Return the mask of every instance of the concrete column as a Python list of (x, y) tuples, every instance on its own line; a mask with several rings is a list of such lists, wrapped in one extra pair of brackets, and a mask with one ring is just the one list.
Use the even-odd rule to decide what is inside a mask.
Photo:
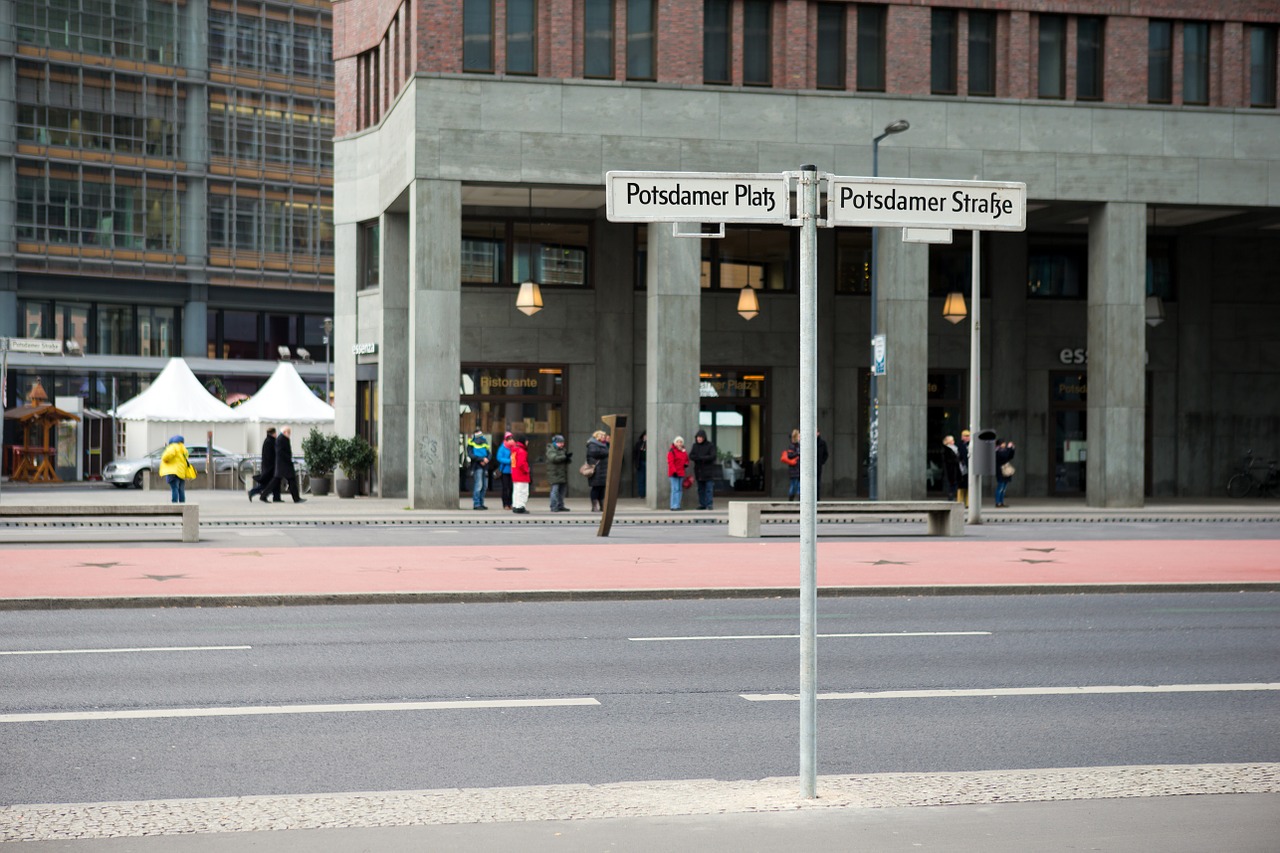
[(983, 342), (990, 346), (991, 362), (984, 396), (989, 402), (986, 409), (991, 415), (983, 421), (984, 427), (994, 429), (1000, 438), (1015, 441), (1018, 475), (1010, 482), (1009, 490), (1014, 496), (1026, 494), (1026, 479), (1033, 465), (1043, 474), (1046, 454), (1042, 452), (1035, 458), (1031, 457), (1026, 413), (1027, 381), (1025, 366), (1027, 359), (1027, 286), (1026, 282), (1027, 244), (1025, 233), (991, 232), (981, 261), (988, 268), (992, 299), (982, 315), (992, 319), (984, 323)]
[(1139, 203), (1106, 203), (1095, 210), (1089, 220), (1088, 281), (1088, 383), (1086, 493), (1087, 505), (1105, 507), (1142, 507), (1144, 500), (1145, 311), (1146, 206)]
[(19, 327), (17, 315), (17, 294), (15, 289), (9, 289), (6, 285), (15, 283), (15, 276), (11, 273), (0, 273), (0, 337), (19, 337), (18, 331)]
[(378, 371), (378, 431), (380, 496), (408, 498), (409, 417), (410, 395), (408, 381), (409, 347), (410, 263), (410, 215), (402, 213), (383, 213), (380, 225), (381, 242), (379, 279), (381, 300)]
[(208, 287), (204, 285), (192, 285), (189, 289), (188, 299), (184, 304), (182, 316), (182, 355), (187, 358), (208, 358)]
[[(1211, 368), (1213, 352), (1212, 320), (1213, 260), (1213, 241), (1207, 237), (1183, 237), (1178, 240), (1176, 267), (1179, 272), (1176, 310), (1177, 358), (1176, 471), (1174, 475), (1177, 496), (1221, 495), (1222, 483), (1213, 483), (1212, 476), (1216, 463), (1224, 462), (1219, 448), (1215, 448), (1214, 412)], [(1175, 306), (1166, 305), (1169, 313)]]
[(928, 335), (928, 245), (902, 243), (900, 228), (881, 228), (877, 230), (878, 322), (886, 337), (886, 375), (879, 379), (878, 493), (881, 500), (925, 499), (927, 493), (926, 470)]
[[(605, 428), (599, 417), (608, 414), (628, 415), (626, 447), (615, 447), (610, 452), (626, 452), (619, 495), (627, 497), (632, 496), (634, 464), (631, 454), (631, 446), (644, 428), (636, 419), (631, 391), (634, 383), (634, 348), (635, 332), (634, 311), (635, 229), (609, 224), (601, 212), (596, 229), (597, 238), (593, 245), (598, 271), (595, 289), (595, 312), (590, 321), (594, 326), (594, 404), (587, 431), (569, 448), (574, 451), (573, 472), (584, 460), (585, 443), (591, 431)], [(584, 480), (571, 477), (570, 491), (581, 493)]]
[(410, 185), (407, 383), (409, 391), (407, 480), (411, 506), (416, 509), (457, 509), (459, 502), (457, 467), (457, 441), (459, 422), (459, 399), (461, 300), (460, 280), (461, 186), (458, 181), (416, 180)]
[(670, 489), (667, 477), (666, 454), (674, 437), (682, 434), (688, 444), (697, 428), (699, 405), (699, 376), (701, 356), (700, 287), (701, 246), (698, 239), (673, 237), (669, 223), (653, 223), (648, 229), (646, 356), (646, 426), (648, 433), (647, 506), (651, 508), (669, 507)]
[(357, 339), (357, 300), (358, 236), (359, 226), (355, 223), (337, 223), (335, 227), (335, 257), (333, 317), (334, 321), (333, 348), (335, 431), (337, 435), (350, 436), (355, 433), (356, 413), (356, 360), (351, 350)]

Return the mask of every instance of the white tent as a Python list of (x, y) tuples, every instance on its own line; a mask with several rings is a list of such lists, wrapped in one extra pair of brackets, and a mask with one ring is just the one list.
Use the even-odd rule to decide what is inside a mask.
[(327, 434), (334, 431), (335, 409), (316, 396), (300, 376), (292, 363), (281, 361), (271, 376), (251, 398), (233, 410), (248, 420), (245, 451), (252, 454), (259, 453), (267, 427), (309, 427), (293, 430), (293, 446), (295, 455), (301, 455), (301, 441), (312, 426)]
[(144, 392), (117, 407), (112, 413), (124, 426), (126, 458), (138, 458), (164, 445), (171, 435), (182, 434), (188, 445), (205, 443), (208, 432), (213, 431), (213, 444), (237, 453), (244, 443), (246, 417), (213, 396), (200, 382), (183, 359), (174, 357)]

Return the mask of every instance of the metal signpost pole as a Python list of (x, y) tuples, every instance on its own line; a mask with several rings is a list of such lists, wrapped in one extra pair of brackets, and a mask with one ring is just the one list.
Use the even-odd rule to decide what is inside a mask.
[(801, 671), (800, 769), (802, 796), (807, 799), (816, 798), (816, 634), (816, 534), (817, 456), (815, 450), (817, 431), (817, 250), (816, 245), (818, 173), (814, 165), (804, 165), (800, 171), (798, 217), (800, 221), (800, 376), (801, 398), (800, 428), (801, 500), (801, 568), (800, 615)]
[(970, 404), (970, 443), (968, 451), (968, 524), (981, 524), (981, 476), (975, 463), (975, 452), (979, 438), (981, 392), (980, 385), (980, 333), (981, 329), (980, 314), (980, 280), (979, 271), (980, 249), (980, 231), (970, 231), (972, 240), (971, 279)]

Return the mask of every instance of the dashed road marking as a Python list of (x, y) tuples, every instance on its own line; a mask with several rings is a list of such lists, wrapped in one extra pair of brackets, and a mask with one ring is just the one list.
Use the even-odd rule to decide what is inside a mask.
[[(1273, 691), (1280, 690), (1280, 683), (1227, 683), (1222, 684), (1124, 685), (966, 689), (938, 690), (895, 690), (816, 694), (819, 700), (904, 699), (1019, 696), (1179, 693)], [(799, 694), (740, 694), (741, 698), (758, 702), (781, 701), (799, 701)]]
[[(854, 633), (822, 633), (817, 635), (818, 638), (875, 638), (989, 636), (994, 632), (984, 631), (956, 631), (952, 632), (876, 632)], [(683, 641), (746, 640), (799, 639), (799, 634), (765, 634), (761, 635), (676, 636), (642, 637), (631, 637), (627, 639), (636, 642), (678, 642)]]

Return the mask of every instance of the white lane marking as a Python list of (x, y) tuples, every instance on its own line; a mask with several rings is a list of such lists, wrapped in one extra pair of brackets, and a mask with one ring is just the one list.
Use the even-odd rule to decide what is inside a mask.
[[(819, 693), (816, 698), (831, 700), (943, 698), (970, 697), (1118, 694), (1265, 691), (1280, 690), (1280, 683), (1227, 683), (1221, 684), (1129, 685), (1106, 686), (998, 688), (981, 689), (872, 691), (840, 693)], [(751, 701), (799, 701), (799, 694), (740, 694), (741, 698)]]
[(135, 709), (129, 710), (8, 714), (0, 715), (0, 723), (16, 723), (137, 719), (337, 713), (360, 713), (394, 711), (587, 706), (596, 706), (600, 704), (595, 698), (586, 697), (559, 699), (464, 700), (388, 703), (360, 703), (338, 704), (157, 709)]
[(252, 650), (252, 645), (233, 645), (226, 646), (157, 647), (78, 649), (32, 650), (18, 650), (0, 651), (0, 656), (75, 654), (137, 653), (148, 652), (226, 651), (231, 650)]
[[(876, 638), (921, 637), (984, 636), (992, 636), (992, 631), (955, 631), (953, 632), (886, 632), (864, 633), (822, 633), (817, 635), (818, 638)], [(629, 641), (642, 642), (667, 642), (690, 641), (729, 640), (799, 639), (799, 634), (772, 634), (765, 635), (684, 636), (646, 637), (629, 637)]]

